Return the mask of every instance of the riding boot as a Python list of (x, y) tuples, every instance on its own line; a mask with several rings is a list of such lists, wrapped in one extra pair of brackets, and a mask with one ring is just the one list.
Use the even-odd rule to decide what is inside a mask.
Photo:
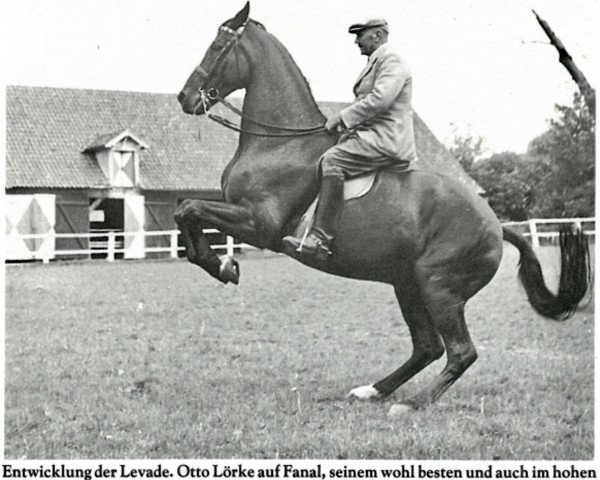
[(322, 177), (322, 182), (320, 196), (315, 214), (315, 219), (311, 230), (303, 241), (293, 236), (288, 236), (283, 239), (284, 243), (292, 247), (304, 255), (317, 258), (325, 261), (331, 254), (331, 245), (337, 232), (337, 229), (343, 205), (344, 177), (335, 175), (326, 175)]

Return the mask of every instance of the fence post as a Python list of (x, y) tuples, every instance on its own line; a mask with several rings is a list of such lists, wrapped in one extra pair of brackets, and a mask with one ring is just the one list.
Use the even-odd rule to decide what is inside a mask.
[(48, 232), (44, 238), (44, 239), (38, 250), (38, 253), (41, 248), (41, 250), (42, 260), (43, 264), (49, 264), (50, 260), (49, 240), (51, 236), (50, 232)]
[(580, 231), (583, 232), (582, 226), (582, 222), (580, 220), (576, 220), (574, 223), (576, 228)]
[(172, 231), (170, 235), (170, 257), (173, 258), (177, 258), (178, 256), (178, 231)]
[(535, 219), (531, 219), (528, 221), (532, 244), (533, 248), (539, 248), (540, 246), (538, 234), (537, 230), (536, 221)]
[(116, 240), (116, 236), (114, 231), (109, 231), (111, 232), (108, 232), (107, 255), (107, 261), (112, 262), (113, 262), (115, 258)]
[(227, 236), (226, 243), (227, 251), (227, 255), (232, 256), (234, 255), (234, 238), (230, 236)]

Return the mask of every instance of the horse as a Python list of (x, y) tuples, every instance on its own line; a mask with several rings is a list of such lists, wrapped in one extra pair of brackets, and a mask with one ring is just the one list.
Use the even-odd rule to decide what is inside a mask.
[[(532, 306), (540, 315), (557, 320), (567, 319), (576, 309), (588, 290), (590, 279), (589, 250), (581, 231), (563, 227), (560, 232), (561, 272), (557, 295), (547, 289), (539, 262), (530, 244), (520, 235), (502, 226), (486, 201), (465, 184), (439, 173), (416, 170), (401, 173), (390, 170), (380, 170), (370, 192), (360, 198), (345, 202), (332, 255), (327, 259), (306, 260), (299, 252), (286, 250), (281, 238), (295, 231), (304, 213), (318, 194), (318, 161), (323, 152), (338, 140), (323, 128), (325, 118), (315, 102), (307, 81), (285, 47), (261, 23), (249, 18), (249, 2), (232, 18), (223, 23), (200, 64), (194, 69), (177, 98), (184, 112), (193, 115), (206, 115), (239, 132), (238, 148), (221, 176), (224, 201), (184, 200), (175, 212), (175, 220), (181, 232), (188, 260), (224, 283), (239, 281), (239, 264), (232, 257), (215, 255), (202, 229), (211, 227), (259, 248), (284, 253), (316, 269), (343, 277), (391, 284), (412, 339), (412, 354), (400, 367), (378, 382), (350, 389), (349, 398), (382, 400), (446, 352), (446, 367), (412, 398), (392, 406), (391, 415), (424, 408), (436, 401), (476, 361), (477, 353), (465, 323), (465, 303), (494, 278), (503, 254), (503, 239), (520, 251), (519, 277)], [(246, 89), (239, 127), (208, 111), (218, 101), (236, 111), (224, 98), (238, 89)]]

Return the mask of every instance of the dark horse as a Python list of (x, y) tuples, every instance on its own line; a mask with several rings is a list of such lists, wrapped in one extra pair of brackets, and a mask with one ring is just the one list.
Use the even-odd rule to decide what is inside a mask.
[[(531, 247), (521, 236), (503, 227), (485, 201), (463, 184), (443, 175), (419, 171), (401, 173), (383, 170), (368, 195), (345, 203), (332, 257), (325, 261), (305, 261), (294, 252), (284, 252), (322, 271), (351, 278), (382, 282), (392, 285), (412, 338), (413, 352), (407, 361), (385, 378), (373, 384), (353, 389), (349, 395), (360, 398), (381, 398), (387, 396), (424, 368), (447, 352), (447, 365), (431, 383), (411, 399), (393, 407), (395, 412), (424, 407), (438, 399), (478, 357), (464, 319), (465, 303), (489, 282), (497, 271), (502, 255), (503, 239), (517, 247), (521, 255), (520, 277), (533, 308), (542, 315), (555, 319), (564, 319), (573, 312), (586, 293), (590, 277), (587, 244), (580, 232), (563, 230), (560, 237), (562, 260), (560, 284), (556, 296), (546, 288), (539, 263)], [(315, 126), (323, 125), (325, 119), (313, 98), (306, 80), (284, 46), (259, 23), (249, 19), (249, 3), (236, 16), (223, 24), (201, 63), (192, 73), (178, 97), (184, 112), (197, 115), (208, 113), (209, 108), (235, 90), (245, 88), (238, 149), (222, 175), (222, 188), (225, 202), (186, 200), (178, 208), (175, 217), (185, 243), (188, 259), (222, 282), (239, 282), (238, 264), (232, 258), (216, 256), (202, 232), (205, 227), (215, 228), (254, 246), (283, 252), (282, 237), (294, 232), (303, 214), (318, 193), (317, 163), (322, 153), (337, 141), (334, 136)]]

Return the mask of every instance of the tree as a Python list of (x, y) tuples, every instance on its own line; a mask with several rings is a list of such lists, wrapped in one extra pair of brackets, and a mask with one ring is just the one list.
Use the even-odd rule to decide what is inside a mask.
[(533, 10), (533, 12), (538, 22), (548, 37), (551, 43), (556, 49), (559, 55), (559, 61), (567, 70), (570, 75), (577, 85), (586, 102), (588, 109), (592, 116), (595, 116), (595, 91), (591, 86), (584, 75), (579, 69), (571, 56), (562, 42), (550, 27), (548, 23), (543, 19)]
[(479, 136), (476, 137), (469, 133), (461, 135), (455, 129), (452, 144), (449, 151), (468, 174), (470, 173), (474, 162), (483, 152), (483, 147), (484, 139)]
[(536, 199), (531, 214), (535, 216), (556, 217), (573, 217), (594, 215), (595, 186), (595, 117), (589, 111), (581, 94), (575, 93), (572, 106), (556, 106), (558, 118), (550, 121), (550, 129), (529, 143), (528, 155), (534, 159), (537, 171)]
[(481, 160), (474, 163), (471, 172), (473, 177), (485, 191), (485, 195), (490, 206), (502, 220), (522, 221), (527, 219), (534, 195), (532, 176), (533, 168), (528, 160), (513, 152), (503, 152)]
[(579, 88), (579, 94), (575, 95), (572, 107), (556, 106), (560, 118), (551, 122), (549, 131), (531, 142), (529, 152), (538, 159), (538, 163), (548, 174), (541, 176), (541, 184), (545, 190), (542, 202), (537, 201), (532, 213), (540, 215), (585, 216), (594, 214), (595, 186), (595, 91), (578, 67), (564, 45), (545, 20), (533, 11), (539, 24), (559, 54), (559, 61), (566, 69)]
[[(485, 195), (490, 205), (501, 219), (519, 221), (534, 217), (561, 218), (593, 216), (595, 199), (595, 117), (591, 115), (581, 94), (575, 93), (572, 106), (556, 105), (557, 117), (549, 122), (549, 129), (544, 133), (530, 142), (527, 153), (522, 155), (511, 152), (505, 152), (471, 163), (470, 174), (485, 191)], [(474, 142), (455, 140), (455, 145), (461, 145), (467, 154), (473, 151), (468, 148)]]

